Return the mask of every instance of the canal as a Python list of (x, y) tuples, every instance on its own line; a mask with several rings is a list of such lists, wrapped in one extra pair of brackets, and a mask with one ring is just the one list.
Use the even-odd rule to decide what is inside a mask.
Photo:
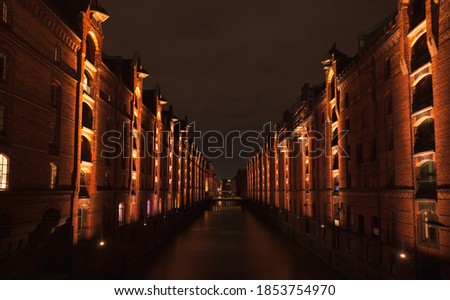
[(237, 201), (216, 201), (203, 215), (188, 228), (177, 235), (162, 246), (154, 253), (141, 262), (129, 274), (125, 275), (127, 279), (180, 280), (242, 280), (246, 279), (259, 280), (339, 279), (339, 275), (330, 268), (326, 264), (283, 234), (258, 220)]

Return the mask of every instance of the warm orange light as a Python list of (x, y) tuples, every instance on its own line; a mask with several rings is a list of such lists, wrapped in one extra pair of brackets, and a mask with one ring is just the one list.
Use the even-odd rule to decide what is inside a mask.
[(104, 241), (100, 241), (99, 246), (104, 246), (105, 244), (105, 242)]
[(400, 254), (400, 258), (405, 259), (406, 258), (406, 254), (403, 252), (401, 253)]

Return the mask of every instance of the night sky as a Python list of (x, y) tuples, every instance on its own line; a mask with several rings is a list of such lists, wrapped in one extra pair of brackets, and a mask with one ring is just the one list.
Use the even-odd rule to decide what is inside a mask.
[[(141, 54), (142, 63), (151, 75), (146, 81), (145, 87), (149, 89), (159, 82), (163, 94), (174, 108), (175, 114), (181, 117), (188, 115), (190, 121), (196, 121), (197, 130), (217, 130), (224, 133), (234, 130), (262, 130), (262, 125), (270, 121), (281, 121), (283, 111), (291, 107), (299, 95), (301, 87), (306, 83), (316, 84), (325, 80), (321, 62), (335, 41), (339, 49), (353, 57), (357, 50), (357, 37), (359, 33), (369, 31), (397, 8), (397, 0), (180, 0), (108, 0), (101, 3), (111, 17), (104, 25), (105, 42), (104, 49), (108, 54), (131, 57), (136, 50)], [(245, 168), (245, 159), (221, 159), (213, 160), (219, 177), (234, 177), (238, 168)]]

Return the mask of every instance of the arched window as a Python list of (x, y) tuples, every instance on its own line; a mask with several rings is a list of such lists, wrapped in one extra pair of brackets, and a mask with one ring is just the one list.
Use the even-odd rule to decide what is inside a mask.
[(86, 171), (82, 170), (80, 174), (80, 185), (79, 198), (90, 198), (90, 196), (87, 187), (88, 180)]
[(91, 107), (85, 102), (84, 101), (82, 107), (83, 112), (82, 117), (82, 126), (84, 127), (92, 130), (93, 128), (93, 115)]
[(147, 218), (150, 218), (151, 216), (151, 200), (147, 200), (147, 205), (146, 210)]
[(411, 72), (413, 72), (431, 61), (431, 58), (427, 44), (426, 35), (427, 34), (423, 34), (416, 42), (413, 47), (412, 49), (411, 64)]
[(338, 108), (334, 107), (332, 111), (332, 122), (334, 123), (338, 121), (337, 111), (335, 110)]
[(415, 135), (414, 153), (419, 153), (427, 151), (431, 151), (435, 149), (434, 122), (433, 118), (429, 118), (425, 120), (417, 127)]
[(410, 27), (410, 31), (412, 30), (423, 21), (425, 20), (426, 14), (426, 1), (424, 0), (410, 0), (409, 15)]
[(418, 171), (417, 182), (418, 186), (418, 190), (416, 194), (416, 198), (436, 198), (437, 194), (436, 193), (436, 165), (434, 161), (427, 161), (420, 166)]
[(4, 134), (5, 132), (5, 106), (2, 104), (0, 104), (0, 134)]
[(125, 206), (123, 202), (119, 204), (118, 211), (118, 220), (119, 226), (123, 226), (125, 222)]
[(428, 75), (419, 81), (414, 88), (413, 97), (413, 102), (412, 106), (413, 112), (417, 112), (428, 107), (433, 106), (433, 92), (432, 79), (432, 75)]
[(50, 189), (56, 189), (58, 184), (58, 166), (54, 163), (50, 163), (50, 183)]
[(5, 155), (0, 153), (0, 191), (3, 191), (8, 190), (9, 186), (9, 158)]
[(338, 139), (339, 141), (338, 132), (338, 128), (337, 128), (333, 131), (332, 136), (332, 147), (338, 146)]
[(93, 66), (95, 63), (96, 47), (94, 42), (91, 36), (89, 35), (87, 35), (86, 42), (86, 58)]
[(339, 156), (337, 152), (333, 157), (333, 161), (332, 170), (339, 170)]
[(333, 76), (330, 83), (330, 98), (331, 100), (335, 98), (336, 96), (336, 91), (335, 76)]
[(13, 219), (10, 213), (0, 212), (0, 240), (5, 238), (9, 236), (12, 231), (13, 227)]
[(87, 162), (92, 162), (92, 159), (91, 148), (89, 140), (84, 136), (82, 136), (81, 156), (81, 160)]

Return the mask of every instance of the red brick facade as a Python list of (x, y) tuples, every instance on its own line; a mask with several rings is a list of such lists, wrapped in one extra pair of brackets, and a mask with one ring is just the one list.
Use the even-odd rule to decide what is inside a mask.
[[(143, 80), (149, 75), (143, 68), (138, 53), (131, 59), (102, 55), (103, 41), (102, 26), (109, 16), (96, 0), (83, 5), (78, 1), (57, 1), (1, 0), (2, 18), (0, 25), (0, 160), (1, 168), (0, 198), (0, 277), (11, 278), (46, 276), (102, 277), (111, 276), (146, 253), (170, 225), (181, 219), (182, 212), (200, 203), (218, 187), (212, 166), (188, 138), (188, 120), (177, 120), (171, 109), (163, 112), (164, 99), (158, 86), (153, 90), (143, 90)], [(114, 145), (121, 145), (114, 151), (104, 154)]]
[[(271, 143), (267, 143), (258, 155), (248, 163), (248, 197), (268, 207), (265, 213), (335, 268), (352, 278), (450, 278), (450, 233), (446, 226), (450, 226), (449, 186), (450, 140), (447, 135), (450, 105), (448, 104), (450, 55), (449, 3), (445, 1), (417, 0), (399, 2), (398, 12), (386, 21), (383, 26), (368, 35), (360, 37), (360, 50), (352, 59), (333, 47), (324, 63), (326, 84), (316, 87), (306, 85), (296, 106), (285, 115), (284, 123), (278, 126)], [(302, 155), (288, 155), (303, 148)], [(269, 159), (270, 148), (277, 149)]]

